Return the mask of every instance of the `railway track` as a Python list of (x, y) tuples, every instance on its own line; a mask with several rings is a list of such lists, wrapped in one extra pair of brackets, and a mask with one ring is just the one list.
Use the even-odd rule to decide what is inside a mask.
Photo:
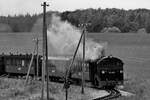
[(110, 94), (106, 96), (93, 99), (94, 100), (108, 100), (117, 98), (122, 95), (121, 94), (117, 89), (106, 89), (106, 91)]

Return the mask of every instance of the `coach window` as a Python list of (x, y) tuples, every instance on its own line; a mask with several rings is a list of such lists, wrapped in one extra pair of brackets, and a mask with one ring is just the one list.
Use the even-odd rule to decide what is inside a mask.
[(25, 62), (26, 61), (22, 60), (22, 66), (25, 66)]
[(26, 60), (26, 65), (28, 68), (30, 61), (30, 60)]
[(89, 72), (89, 64), (87, 64), (89, 63), (85, 64), (85, 71), (88, 72)]
[(15, 66), (17, 66), (17, 59), (13, 59), (15, 60), (13, 61)]
[(27, 60), (29, 59), (25, 59), (24, 62), (24, 66), (28, 66), (29, 61)]
[(16, 60), (14, 59), (12, 59), (12, 64), (13, 66), (16, 65)]
[(6, 63), (7, 65), (11, 65), (11, 59), (7, 59)]
[(17, 59), (17, 65), (20, 66), (21, 66), (21, 60), (19, 59)]
[(11, 57), (10, 62), (10, 64), (13, 65), (13, 59)]

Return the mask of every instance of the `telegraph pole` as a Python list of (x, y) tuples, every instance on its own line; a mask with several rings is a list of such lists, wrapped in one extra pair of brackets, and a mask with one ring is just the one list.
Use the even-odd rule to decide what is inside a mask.
[(82, 68), (82, 74), (81, 79), (82, 77), (81, 89), (81, 93), (84, 94), (84, 70), (85, 56), (85, 24), (84, 23), (82, 24), (77, 25), (81, 28), (83, 36), (83, 54), (82, 65), (81, 70)]
[(73, 64), (78, 50), (82, 39), (84, 33), (82, 33), (79, 40), (77, 47), (75, 51), (71, 62), (69, 66), (69, 70), (68, 68), (65, 75), (65, 80), (64, 87), (66, 90), (66, 100), (67, 100), (68, 96), (68, 88), (70, 87), (69, 78), (68, 79), (70, 72), (71, 68)]
[(36, 72), (37, 70), (36, 76), (37, 74), (37, 79), (39, 75), (38, 76), (39, 70), (39, 64), (38, 66), (39, 62), (38, 64), (39, 60), (38, 62), (39, 57), (38, 50), (39, 46), (38, 48), (39, 40), (37, 37), (36, 42), (37, 47), (36, 45), (37, 55), (37, 60), (36, 58), (37, 62), (37, 68)]
[(90, 25), (90, 23), (85, 23), (78, 25), (82, 27), (83, 41), (83, 58), (82, 71), (82, 86), (81, 93), (84, 94), (84, 85), (85, 81), (84, 77), (85, 69), (85, 45), (86, 31), (86, 27)]
[(41, 96), (42, 100), (44, 100), (44, 85), (45, 81), (44, 83), (45, 79), (45, 71), (46, 69), (46, 73), (47, 77), (46, 75), (47, 81), (47, 100), (49, 100), (49, 83), (48, 85), (49, 81), (48, 68), (47, 64), (48, 58), (48, 54), (47, 39), (47, 30), (46, 15), (46, 7), (50, 5), (46, 4), (46, 2), (45, 2), (40, 6), (43, 6), (43, 57), (42, 72), (42, 95)]
[(36, 59), (36, 76), (38, 79), (39, 73), (39, 42), (42, 40), (40, 39), (36, 38), (32, 40), (35, 41), (36, 49), (36, 56), (37, 54)]
[(86, 28), (84, 24), (83, 29), (83, 58), (82, 71), (82, 88), (81, 93), (84, 94), (84, 73), (85, 61), (85, 34)]

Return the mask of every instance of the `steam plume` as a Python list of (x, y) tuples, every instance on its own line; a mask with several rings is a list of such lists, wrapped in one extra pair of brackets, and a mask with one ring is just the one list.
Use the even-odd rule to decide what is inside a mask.
[[(66, 21), (61, 21), (60, 17), (53, 15), (52, 17), (51, 24), (48, 28), (47, 35), (48, 33), (48, 41), (49, 51), (49, 55), (57, 56), (62, 55), (66, 56), (70, 55), (74, 55), (73, 54), (76, 48), (81, 35), (81, 31)], [(102, 55), (103, 54), (101, 54), (104, 49), (105, 48), (101, 45), (95, 42), (90, 39), (86, 39), (85, 56), (86, 59), (95, 59)], [(83, 52), (82, 47), (83, 47), (81, 42), (78, 52), (78, 57), (80, 57), (81, 59)]]

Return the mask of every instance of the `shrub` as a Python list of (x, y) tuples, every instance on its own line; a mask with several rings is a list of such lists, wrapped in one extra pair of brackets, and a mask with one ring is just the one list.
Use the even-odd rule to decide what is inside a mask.
[(0, 23), (0, 32), (12, 32), (12, 28), (7, 24)]
[(100, 32), (104, 33), (120, 33), (121, 32), (119, 28), (114, 26), (115, 27), (107, 27), (109, 28), (106, 27)]
[(145, 28), (142, 28), (138, 30), (137, 33), (142, 34), (146, 34), (147, 32)]

